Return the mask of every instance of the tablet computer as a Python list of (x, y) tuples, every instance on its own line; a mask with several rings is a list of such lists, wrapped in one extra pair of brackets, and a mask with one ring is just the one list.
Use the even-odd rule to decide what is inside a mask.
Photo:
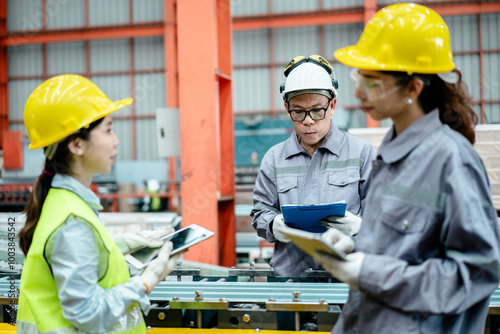
[(285, 236), (289, 238), (292, 242), (304, 251), (311, 256), (313, 256), (315, 251), (319, 251), (330, 255), (340, 260), (346, 260), (345, 254), (334, 247), (330, 244), (325, 242), (322, 238), (322, 233), (313, 233), (301, 230), (291, 228), (282, 232)]
[(282, 205), (281, 210), (286, 224), (291, 227), (302, 230), (315, 233), (321, 233), (326, 231), (327, 227), (322, 224), (321, 220), (326, 219), (330, 216), (345, 216), (346, 207), (347, 205), (344, 200), (339, 202), (323, 204), (303, 205)]
[[(195, 224), (191, 224), (172, 233), (161, 238), (166, 242), (171, 241), (173, 244), (173, 248), (171, 254), (175, 254), (213, 236), (214, 232)], [(160, 248), (143, 248), (124, 256), (126, 261), (136, 269), (141, 269), (145, 267), (158, 255)]]

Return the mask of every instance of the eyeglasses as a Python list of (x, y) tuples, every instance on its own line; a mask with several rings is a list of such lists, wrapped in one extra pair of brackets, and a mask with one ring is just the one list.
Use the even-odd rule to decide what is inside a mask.
[[(368, 78), (358, 73), (358, 69), (353, 68), (350, 73), (351, 79), (356, 90), (360, 90), (364, 97), (371, 101), (374, 101), (382, 99), (402, 88), (398, 85), (386, 91), (385, 87), (384, 80), (380, 79)], [(397, 84), (399, 80), (395, 78)]]
[(292, 120), (292, 121), (296, 122), (300, 122), (304, 121), (308, 114), (312, 120), (315, 121), (323, 120), (330, 105), (331, 99), (328, 99), (328, 102), (326, 106), (322, 108), (318, 108), (309, 110), (288, 110), (288, 114), (289, 113)]
[(326, 59), (319, 55), (310, 55), (309, 57), (299, 56), (293, 58), (285, 68), (283, 72), (285, 77), (288, 77), (289, 73), (295, 68), (297, 67), (301, 64), (307, 62), (311, 62), (321, 66), (330, 74), (332, 74), (333, 70), (332, 66), (329, 63)]

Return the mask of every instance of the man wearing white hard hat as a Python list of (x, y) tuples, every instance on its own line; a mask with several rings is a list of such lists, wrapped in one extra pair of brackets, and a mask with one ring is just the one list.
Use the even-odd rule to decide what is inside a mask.
[(344, 200), (347, 204), (346, 217), (332, 219), (327, 225), (339, 229), (345, 233), (352, 235), (356, 233), (361, 223), (360, 214), (365, 191), (366, 181), (371, 170), (371, 162), (376, 156), (375, 149), (368, 141), (339, 130), (332, 120), (336, 107), (338, 83), (334, 77), (333, 69), (326, 59), (318, 55), (306, 57), (300, 56), (293, 59), (284, 70), (284, 80), (280, 87), (285, 108), (295, 130), (287, 140), (272, 147), (263, 157), (253, 193), (254, 207), (251, 213), (254, 228), (259, 236), (275, 244), (273, 257), (270, 263), (278, 276), (303, 276), (307, 269), (323, 269), (312, 258), (292, 243), (283, 233), (288, 228), (281, 212), (281, 205), (293, 205), (331, 203)]

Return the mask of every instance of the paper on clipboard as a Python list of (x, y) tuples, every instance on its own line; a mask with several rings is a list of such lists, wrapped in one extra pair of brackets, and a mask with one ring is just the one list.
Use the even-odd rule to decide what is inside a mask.
[(310, 232), (319, 233), (325, 232), (328, 229), (320, 223), (322, 219), (327, 219), (328, 216), (345, 216), (345, 213), (347, 204), (343, 201), (339, 201), (339, 202), (323, 204), (305, 205), (282, 205), (281, 208), (285, 223), (289, 226), (294, 228)]

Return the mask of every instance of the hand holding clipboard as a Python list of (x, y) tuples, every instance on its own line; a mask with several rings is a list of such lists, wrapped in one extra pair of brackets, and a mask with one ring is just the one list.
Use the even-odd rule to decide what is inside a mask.
[(345, 216), (347, 204), (343, 201), (326, 204), (302, 205), (282, 205), (281, 208), (283, 216), (286, 224), (291, 227), (302, 230), (315, 233), (321, 233), (326, 231), (327, 227), (322, 224), (320, 220), (326, 220), (330, 216)]

